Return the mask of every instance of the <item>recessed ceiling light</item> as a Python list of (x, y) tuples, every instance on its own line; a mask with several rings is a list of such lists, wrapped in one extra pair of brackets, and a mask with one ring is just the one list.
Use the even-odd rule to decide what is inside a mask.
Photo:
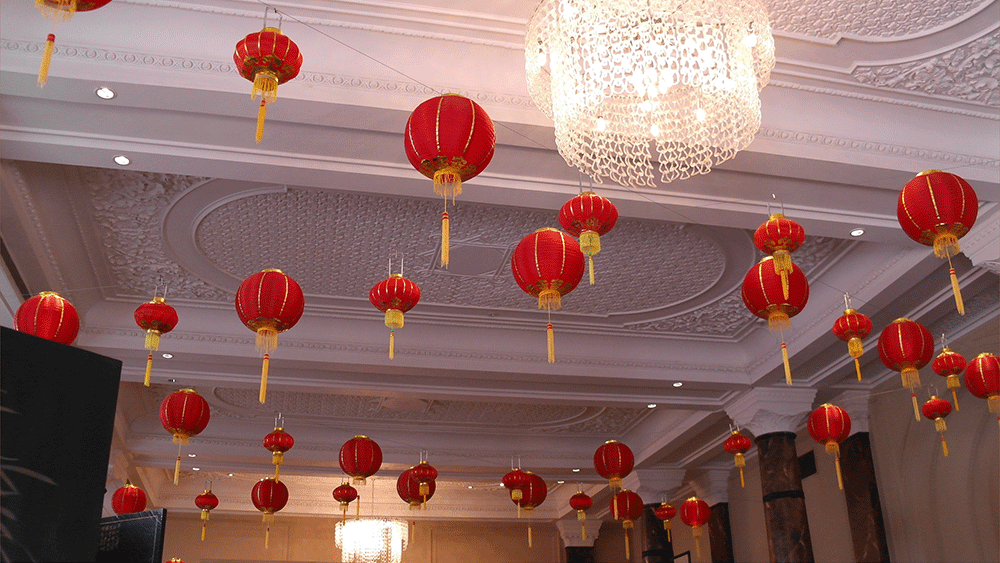
[(468, 488), (468, 489), (472, 489), (474, 488), (473, 485), (469, 485)]
[(572, 468), (572, 472), (577, 473), (581, 471), (582, 470), (578, 468), (574, 468), (573, 470)]
[(127, 156), (121, 155), (116, 155), (113, 159), (116, 164), (123, 166), (130, 164), (130, 160)]
[(857, 228), (850, 231), (850, 235), (854, 237), (858, 237), (864, 234), (865, 230), (861, 228)]
[(649, 409), (653, 409), (657, 407), (657, 404), (655, 403), (651, 403), (647, 405), (648, 410)]
[(115, 91), (107, 87), (100, 87), (95, 90), (95, 94), (100, 98), (106, 100), (113, 99), (116, 95)]
[(673, 387), (681, 387), (683, 384), (683, 382), (674, 382), (673, 385)]
[(194, 453), (190, 453), (189, 452), (188, 457), (193, 458), (197, 456), (198, 455)]
[(173, 358), (173, 354), (169, 353), (164, 353), (163, 352), (162, 357), (166, 359), (170, 359)]
[(177, 379), (172, 378), (168, 379), (168, 382), (173, 383), (177, 382), (176, 381), (176, 380)]
[(232, 477), (235, 475), (232, 473), (228, 473), (228, 477)]
[(192, 467), (192, 470), (195, 471), (200, 471), (200, 467)]
[(563, 484), (566, 482), (563, 480), (559, 480), (558, 479), (557, 484)]

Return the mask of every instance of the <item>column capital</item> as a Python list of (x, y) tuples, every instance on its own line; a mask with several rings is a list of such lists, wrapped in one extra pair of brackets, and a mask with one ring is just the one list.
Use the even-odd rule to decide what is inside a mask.
[(702, 470), (700, 475), (692, 480), (692, 486), (698, 497), (705, 501), (711, 506), (720, 503), (728, 502), (729, 480), (732, 473), (732, 468), (709, 467)]
[(565, 547), (593, 547), (594, 543), (600, 530), (601, 520), (592, 520), (592, 527), (597, 528), (592, 531), (588, 528), (587, 538), (583, 540), (581, 523), (577, 520), (560, 519), (555, 522), (557, 528), (563, 541)]
[(808, 388), (793, 388), (765, 387), (767, 388), (753, 388), (734, 400), (725, 407), (726, 412), (735, 423), (753, 433), (755, 437), (774, 432), (796, 432), (811, 411), (817, 390)]
[(962, 252), (970, 259), (974, 266), (979, 266), (997, 272), (1000, 261), (1000, 212), (993, 214), (989, 217), (980, 217), (970, 231), (962, 238), (961, 243)]
[(869, 432), (869, 411), (870, 391), (848, 390), (842, 393), (830, 401), (830, 403), (842, 408), (847, 412), (851, 420), (851, 435), (860, 432)]
[(668, 496), (681, 485), (686, 472), (684, 468), (652, 468), (648, 469), (638, 469), (634, 470), (622, 480), (622, 486), (638, 494), (642, 498), (644, 503), (660, 502), (662, 497)]

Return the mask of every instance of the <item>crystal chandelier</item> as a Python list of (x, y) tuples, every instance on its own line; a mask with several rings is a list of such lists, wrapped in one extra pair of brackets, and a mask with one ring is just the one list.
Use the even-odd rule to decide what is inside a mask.
[(341, 551), (341, 559), (343, 563), (400, 563), (402, 559), (402, 551), (407, 548), (409, 531), (408, 524), (404, 521), (374, 518), (337, 522), (335, 529), (335, 544)]
[(749, 145), (760, 126), (760, 90), (766, 85), (775, 62), (773, 41), (766, 11), (757, 0), (542, 0), (528, 24), (525, 48), (527, 86), (534, 103), (555, 123), (556, 144), (566, 162), (601, 183), (603, 176), (625, 186), (655, 186), (653, 165), (657, 162), (663, 183), (705, 173)]

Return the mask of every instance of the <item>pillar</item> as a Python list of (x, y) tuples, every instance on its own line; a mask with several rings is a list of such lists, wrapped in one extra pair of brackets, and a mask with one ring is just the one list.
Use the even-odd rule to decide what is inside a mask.
[(643, 514), (641, 527), (644, 533), (642, 545), (642, 563), (672, 563), (674, 559), (673, 543), (668, 538), (668, 533), (664, 528), (664, 523), (655, 514), (656, 509), (661, 505), (658, 503), (645, 504)]
[[(663, 500), (669, 498), (672, 492), (680, 486), (685, 474), (685, 469), (667, 468), (669, 469), (637, 469), (623, 479), (623, 486), (637, 493), (644, 501), (643, 515), (635, 529), (641, 536), (641, 545), (642, 563), (673, 563), (673, 544), (668, 539), (662, 520), (655, 516), (655, 511)], [(680, 521), (678, 517), (670, 521), (674, 524)]]
[(711, 509), (711, 516), (707, 524), (711, 554), (711, 560), (715, 563), (733, 563), (734, 559), (731, 528), (730, 526), (728, 496), (729, 490), (729, 479), (734, 470), (728, 463), (723, 467), (710, 467), (701, 469), (698, 476), (692, 481), (692, 485), (698, 497), (706, 501)]
[(566, 558), (566, 563), (594, 563), (593, 544), (600, 530), (600, 521), (591, 522), (592, 526), (587, 526), (587, 539), (583, 539), (581, 524), (576, 518), (572, 520), (561, 519), (556, 521), (556, 525), (565, 546)]

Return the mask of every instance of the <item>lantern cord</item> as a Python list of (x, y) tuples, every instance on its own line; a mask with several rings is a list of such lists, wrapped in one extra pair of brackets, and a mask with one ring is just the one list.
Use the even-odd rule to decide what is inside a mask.
[(964, 315), (965, 311), (964, 304), (961, 293), (956, 273), (951, 261), (951, 256), (949, 253), (948, 258), (950, 273), (951, 284), (957, 309), (960, 315)]
[(151, 369), (152, 365), (153, 357), (152, 353), (150, 352), (147, 359), (145, 374), (144, 379), (144, 386), (149, 388), (151, 377)]
[(46, 43), (44, 49), (38, 77), (37, 82), (38, 87), (41, 88), (46, 85), (51, 60), (54, 49), (55, 33), (56, 24), (54, 21), (53, 25), (52, 32), (47, 35)]

